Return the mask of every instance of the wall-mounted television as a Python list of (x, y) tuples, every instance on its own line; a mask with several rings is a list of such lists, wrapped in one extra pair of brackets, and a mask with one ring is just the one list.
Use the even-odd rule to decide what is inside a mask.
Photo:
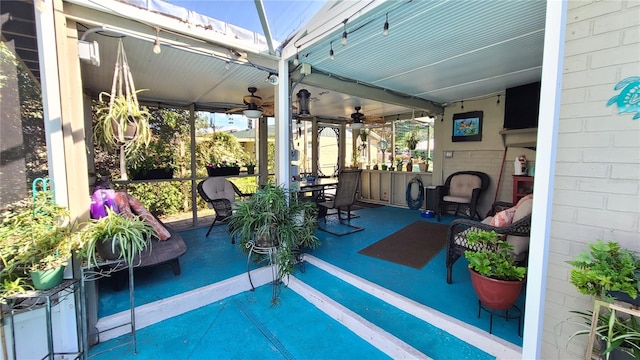
[(538, 120), (540, 97), (540, 82), (533, 83), (506, 89), (505, 110), (504, 123), (503, 127), (506, 129), (538, 128)]

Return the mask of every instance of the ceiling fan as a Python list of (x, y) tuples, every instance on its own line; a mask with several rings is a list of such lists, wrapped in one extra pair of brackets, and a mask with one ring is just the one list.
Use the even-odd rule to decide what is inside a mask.
[(248, 118), (256, 119), (263, 115), (268, 116), (273, 116), (274, 113), (273, 108), (273, 103), (263, 101), (261, 97), (256, 95), (257, 89), (256, 87), (249, 87), (248, 90), (250, 94), (243, 97), (243, 102), (247, 107), (243, 107), (235, 108), (228, 110), (228, 113), (236, 113), (241, 112)]
[(361, 106), (356, 106), (355, 108), (356, 112), (350, 115), (352, 120), (351, 123), (351, 127), (355, 129), (360, 129), (366, 124), (377, 123), (382, 124), (385, 122), (384, 118), (380, 117), (373, 118), (365, 116), (362, 112), (360, 114)]

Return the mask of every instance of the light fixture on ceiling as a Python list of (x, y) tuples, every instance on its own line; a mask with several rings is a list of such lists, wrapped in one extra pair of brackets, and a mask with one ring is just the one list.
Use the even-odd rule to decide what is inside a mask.
[(500, 103), (500, 94), (497, 95), (497, 100), (496, 105), (499, 105)]
[(329, 56), (330, 60), (334, 60), (335, 59), (334, 55), (334, 51), (332, 47), (332, 42), (330, 42), (330, 49)]
[(356, 106), (355, 108), (356, 112), (351, 114), (351, 117), (353, 121), (351, 125), (352, 129), (356, 129), (358, 130), (362, 128), (364, 124), (361, 118), (365, 115), (359, 112), (362, 108), (360, 106)]
[(247, 109), (243, 111), (244, 116), (248, 118), (249, 119), (257, 119), (261, 117), (262, 115), (262, 111), (255, 109)]
[(309, 103), (310, 93), (309, 91), (305, 89), (301, 89), (297, 94), (299, 110), (298, 111), (298, 115), (306, 115), (304, 116), (310, 115), (309, 107)]
[(227, 61), (225, 67), (226, 70), (229, 70), (230, 68), (230, 62)]
[(346, 25), (347, 19), (345, 19), (343, 23), (344, 25), (344, 29), (341, 40), (341, 45), (344, 46), (347, 44), (347, 34), (348, 36), (346, 29)]
[(382, 31), (383, 36), (387, 36), (389, 32), (388, 14), (387, 12), (386, 17), (386, 19), (383, 28), (383, 33)]
[(156, 36), (153, 47), (153, 53), (156, 54), (156, 55), (161, 53), (161, 49), (159, 39), (159, 28), (157, 27), (155, 28), (156, 32)]
[(461, 103), (461, 109), (464, 109), (464, 100), (462, 100)]

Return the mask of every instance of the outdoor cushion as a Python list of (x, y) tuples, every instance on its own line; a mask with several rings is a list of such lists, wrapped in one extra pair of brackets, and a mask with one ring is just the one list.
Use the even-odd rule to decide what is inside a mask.
[(512, 223), (513, 218), (516, 211), (516, 207), (513, 207), (499, 212), (493, 217), (491, 217), (490, 225), (498, 227), (501, 227), (506, 226)]
[[(202, 183), (202, 189), (207, 195), (210, 199), (228, 199), (231, 203), (235, 202), (235, 196), (236, 194), (232, 184), (224, 177), (211, 177)], [(213, 208), (213, 203), (208, 203), (208, 208)]]
[(449, 195), (443, 198), (447, 201), (452, 201), (457, 202), (454, 198), (459, 198), (463, 200), (459, 202), (467, 202), (470, 201), (472, 194), (474, 189), (481, 188), (482, 184), (482, 179), (477, 176), (469, 174), (460, 174), (455, 176), (451, 179), (450, 186)]
[(125, 216), (130, 217), (137, 215), (152, 226), (156, 232), (159, 240), (168, 240), (171, 236), (170, 232), (149, 212), (139, 200), (124, 191), (116, 191), (114, 198), (118, 208), (119, 213)]
[[(508, 235), (506, 241), (514, 246), (513, 254), (515, 255), (517, 260), (522, 260), (528, 251), (530, 238), (520, 236)], [(523, 219), (525, 217), (530, 215), (532, 211), (532, 203), (533, 201), (532, 196), (528, 195), (521, 199), (516, 206), (516, 210), (513, 216), (513, 222)]]

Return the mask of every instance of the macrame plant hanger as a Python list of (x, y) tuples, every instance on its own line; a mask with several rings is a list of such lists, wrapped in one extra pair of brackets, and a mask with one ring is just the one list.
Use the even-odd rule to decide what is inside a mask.
[(124, 95), (128, 109), (128, 115), (125, 120), (121, 119), (118, 121), (113, 120), (115, 142), (119, 145), (120, 155), (120, 166), (121, 180), (127, 180), (126, 167), (126, 158), (127, 148), (137, 139), (138, 135), (137, 125), (133, 118), (140, 110), (132, 75), (127, 60), (122, 40), (119, 38), (117, 57), (115, 65), (109, 107), (109, 113), (113, 113), (114, 109), (114, 103), (118, 97), (120, 100)]

